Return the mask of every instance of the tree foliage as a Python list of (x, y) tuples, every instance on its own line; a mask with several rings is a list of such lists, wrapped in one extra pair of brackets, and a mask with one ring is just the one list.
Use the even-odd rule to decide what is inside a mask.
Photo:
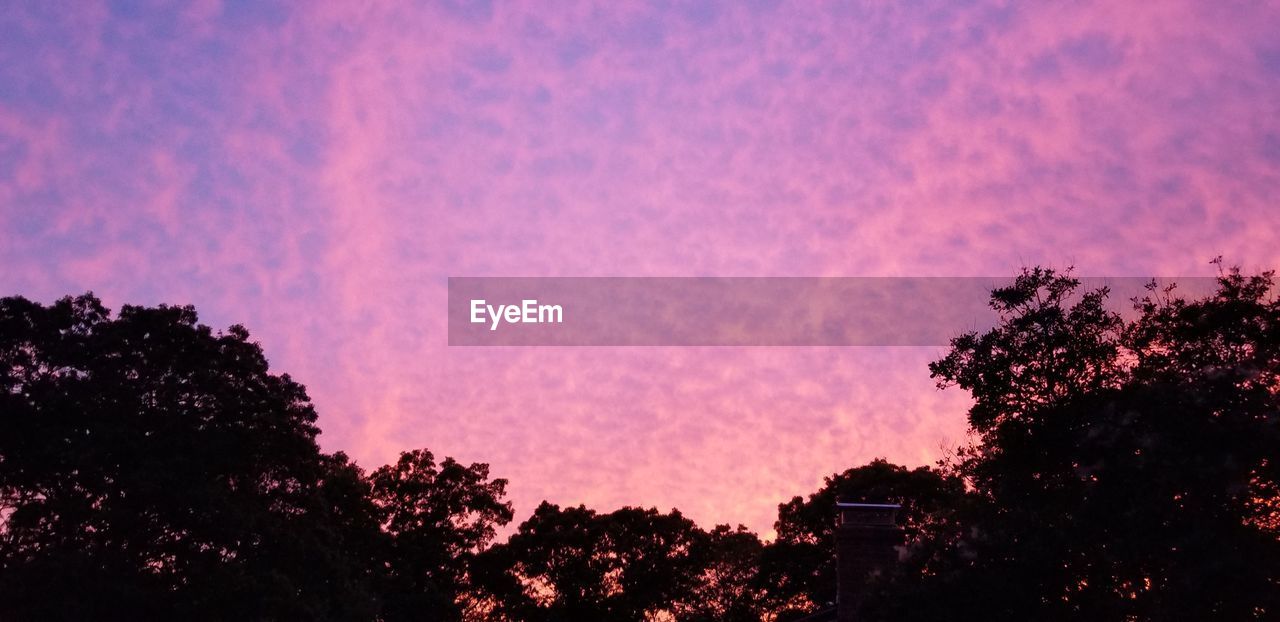
[(1270, 273), (1247, 277), (1236, 270), (1224, 272), (1214, 295), (1189, 301), (1170, 288), (1151, 286), (1147, 295), (1135, 300), (1132, 319), (1106, 308), (1107, 289), (1079, 292), (1079, 280), (1047, 269), (1025, 271), (1013, 286), (995, 291), (991, 302), (1003, 319), (992, 332), (957, 337), (950, 354), (930, 367), (942, 386), (956, 385), (971, 392), (975, 401), (968, 417), (978, 440), (954, 465), (983, 501), (966, 519), (972, 534), (950, 547), (950, 559), (917, 587), (957, 611), (966, 604), (992, 619), (1254, 619), (1280, 615), (1280, 533), (1276, 528), (1278, 448), (1280, 444), (1280, 313)]
[(688, 622), (757, 622), (769, 607), (766, 597), (769, 592), (763, 584), (760, 570), (765, 546), (757, 536), (742, 526), (732, 528), (728, 525), (717, 525), (701, 541), (705, 551), (701, 554), (702, 568), (687, 602), (677, 603), (673, 612), (677, 619)]
[(513, 512), (511, 503), (503, 501), (507, 482), (503, 479), (489, 480), (488, 464), (463, 465), (450, 458), (437, 465), (430, 451), (418, 450), (403, 453), (395, 464), (384, 466), (371, 474), (372, 498), (380, 513), (381, 522), (390, 540), (382, 617), (386, 620), (420, 620), (426, 611), (434, 612), (433, 619), (456, 620), (462, 617), (462, 598), (468, 588), (468, 569), (472, 560), (495, 536), (495, 528), (510, 522)]
[(316, 414), (303, 387), (285, 375), (271, 374), (261, 350), (240, 326), (219, 334), (200, 324), (192, 307), (124, 307), (115, 318), (90, 294), (44, 306), (17, 297), (0, 300), (0, 548), (0, 618), (21, 620), (252, 619), (456, 619), (469, 557), (493, 539), (495, 526), (511, 520), (504, 480), (489, 480), (487, 464), (463, 466), (448, 457), (438, 466), (428, 451), (414, 451), (367, 476), (342, 453), (325, 454), (316, 445)]
[(84, 295), (45, 307), (17, 297), (0, 300), (0, 575), (0, 617), (40, 619), (136, 619), (140, 617), (229, 618), (346, 618), (372, 615), (375, 600), (371, 588), (371, 560), (362, 553), (377, 531), (358, 470), (342, 455), (322, 455), (316, 444), (316, 415), (302, 386), (285, 375), (270, 374), (260, 349), (240, 326), (218, 335), (200, 324), (192, 307), (123, 308), (114, 319), (95, 297)]
[(898, 502), (908, 538), (898, 567), (867, 584), (862, 620), (990, 619), (1270, 619), (1280, 615), (1280, 315), (1271, 275), (1224, 270), (1214, 294), (1194, 300), (1154, 284), (1126, 315), (1108, 307), (1108, 290), (1083, 291), (1072, 275), (1035, 267), (991, 295), (1000, 322), (990, 332), (962, 334), (930, 369), (940, 387), (958, 387), (974, 396), (968, 418), (973, 442), (935, 468), (907, 468), (879, 460), (830, 476), (818, 491), (780, 504), (774, 542), (723, 524), (705, 532), (679, 512), (627, 507), (610, 512), (542, 503), (503, 543), (494, 540), (514, 516), (503, 479), (492, 478), (486, 464), (467, 465), (417, 449), (368, 474), (343, 454), (319, 450), (315, 412), (302, 385), (269, 370), (266, 358), (241, 326), (217, 333), (199, 323), (192, 307), (123, 307), (115, 317), (91, 294), (42, 305), (20, 298), (0, 298), (0, 620), (122, 619), (475, 620), (648, 620), (784, 622), (829, 606), (835, 595), (834, 528), (836, 501)]
[(677, 511), (663, 514), (656, 510), (626, 507), (603, 515), (582, 506), (565, 508), (543, 502), (508, 541), (487, 551), (478, 571), (483, 597), (489, 599), (488, 619), (535, 622), (541, 620), (598, 620), (639, 621), (674, 611), (691, 601), (705, 565), (707, 550), (704, 533)]
[(836, 502), (898, 503), (904, 506), (898, 520), (910, 534), (913, 547), (951, 526), (955, 509), (962, 503), (965, 492), (961, 478), (926, 467), (910, 469), (878, 459), (861, 467), (853, 468), (826, 478), (824, 486), (806, 498), (798, 496), (780, 505), (776, 526), (777, 538), (763, 554), (761, 584), (768, 590), (768, 600), (774, 610), (784, 614), (789, 611), (808, 612), (834, 605), (836, 588), (835, 547)]

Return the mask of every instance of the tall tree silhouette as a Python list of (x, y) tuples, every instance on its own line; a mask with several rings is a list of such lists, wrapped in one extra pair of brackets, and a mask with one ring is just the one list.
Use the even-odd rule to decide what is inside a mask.
[(371, 543), (380, 536), (362, 475), (343, 455), (325, 456), (316, 447), (315, 413), (303, 388), (285, 375), (272, 374), (260, 349), (238, 325), (223, 335), (200, 325), (192, 307), (124, 307), (115, 318), (90, 294), (45, 306), (19, 298), (0, 299), (0, 617), (7, 619), (314, 619), (371, 617), (376, 605), (372, 588)]
[(757, 535), (740, 525), (736, 529), (726, 525), (718, 525), (706, 533), (706, 537), (698, 539), (706, 552), (696, 556), (702, 566), (690, 595), (686, 601), (676, 603), (672, 611), (677, 620), (688, 622), (758, 622), (768, 607), (766, 599), (767, 591), (761, 580), (759, 569), (765, 546)]
[(402, 453), (396, 464), (382, 467), (371, 474), (372, 497), (379, 510), (384, 528), (389, 538), (381, 620), (456, 620), (462, 617), (461, 598), (467, 591), (470, 565), (475, 555), (493, 540), (496, 527), (507, 524), (512, 518), (512, 505), (504, 500), (506, 479), (489, 479), (488, 464), (463, 465), (448, 457), (439, 465), (427, 449)]
[(885, 619), (936, 619), (936, 615), (981, 615), (989, 619), (1268, 619), (1280, 614), (1280, 534), (1277, 530), (1277, 462), (1280, 456), (1280, 313), (1270, 273), (1247, 277), (1236, 270), (1224, 271), (1215, 294), (1195, 301), (1156, 287), (1134, 304), (1136, 317), (1128, 320), (1104, 306), (1107, 290), (1080, 292), (1078, 279), (1046, 269), (1024, 271), (1013, 286), (994, 291), (991, 303), (1003, 319), (993, 331), (955, 338), (951, 352), (930, 367), (942, 386), (959, 386), (975, 396), (968, 420), (979, 439), (955, 464), (983, 500), (967, 518), (971, 530), (935, 561), (930, 574), (877, 604)]
[(991, 619), (1272, 619), (1280, 613), (1280, 314), (1271, 275), (1223, 271), (1216, 293), (1194, 301), (1153, 286), (1127, 317), (1107, 309), (1107, 290), (1083, 291), (1072, 276), (1036, 267), (991, 295), (1001, 322), (989, 332), (961, 335), (930, 369), (941, 387), (959, 386), (975, 398), (967, 417), (975, 441), (937, 469), (900, 467), (881, 460), (831, 476), (818, 492), (780, 504), (776, 541), (766, 545), (744, 528), (703, 531), (679, 513), (627, 507), (610, 513), (543, 503), (506, 543), (490, 546), (497, 528), (513, 518), (503, 479), (490, 479), (488, 468), (413, 450), (367, 476), (343, 454), (323, 454), (316, 445), (316, 415), (302, 386), (270, 371), (260, 349), (240, 326), (219, 334), (199, 324), (191, 307), (124, 307), (115, 318), (90, 294), (44, 306), (19, 298), (0, 299), (0, 619), (601, 620), (788, 620), (827, 604), (833, 598), (832, 532), (835, 501), (901, 501), (910, 536), (902, 564), (870, 585), (861, 615), (867, 620)]

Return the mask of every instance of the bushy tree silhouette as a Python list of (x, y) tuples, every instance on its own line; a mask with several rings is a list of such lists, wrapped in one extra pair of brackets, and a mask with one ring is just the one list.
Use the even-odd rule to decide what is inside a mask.
[(368, 477), (342, 453), (324, 454), (316, 445), (315, 413), (303, 387), (284, 375), (271, 374), (260, 347), (238, 325), (221, 335), (200, 324), (192, 307), (124, 307), (115, 318), (90, 294), (44, 306), (19, 298), (0, 299), (0, 582), (0, 620), (250, 619), (341, 620), (455, 619), (469, 560), (512, 517), (503, 480), (489, 480), (487, 464), (460, 465), (449, 457), (438, 465), (428, 450), (411, 451)]
[(532, 622), (559, 620), (593, 620), (642, 621), (663, 613), (669, 614), (691, 601), (706, 563), (705, 534), (677, 511), (665, 514), (652, 509), (624, 508), (603, 515), (582, 506), (565, 508), (543, 502), (507, 542), (489, 549), (478, 562), (477, 581), (482, 591), (478, 598), (487, 601), (483, 619)]
[(765, 599), (768, 592), (762, 582), (759, 570), (765, 546), (757, 536), (741, 525), (735, 528), (725, 525), (718, 525), (706, 533), (706, 537), (700, 539), (705, 552), (698, 554), (703, 561), (701, 572), (696, 578), (692, 593), (686, 601), (677, 603), (672, 612), (676, 619), (687, 622), (757, 622), (769, 606)]
[(904, 505), (898, 521), (907, 529), (911, 546), (919, 546), (954, 530), (955, 509), (960, 506), (966, 493), (961, 478), (926, 467), (910, 469), (878, 459), (868, 464), (827, 477), (824, 486), (806, 498), (798, 496), (779, 506), (779, 516), (775, 526), (778, 538), (763, 551), (758, 583), (767, 596), (768, 609), (785, 619), (797, 618), (817, 610), (834, 605), (836, 588), (835, 543), (836, 502), (898, 503)]
[(382, 467), (371, 474), (372, 495), (389, 538), (382, 615), (383, 620), (420, 620), (427, 616), (434, 620), (457, 620), (462, 618), (463, 595), (468, 591), (469, 567), (475, 555), (493, 540), (496, 527), (507, 524), (512, 518), (512, 505), (503, 499), (507, 482), (502, 479), (489, 480), (487, 464), (462, 465), (449, 457), (437, 465), (430, 451), (417, 450), (403, 453), (395, 464)]
[(993, 331), (955, 338), (951, 352), (930, 367), (942, 386), (958, 386), (974, 394), (969, 423), (979, 439), (953, 466), (973, 487), (980, 501), (966, 517), (968, 532), (943, 548), (927, 575), (880, 600), (878, 615), (886, 619), (935, 619), (941, 614), (1011, 620), (1037, 619), (1268, 619), (1280, 614), (1280, 533), (1276, 530), (1277, 460), (1280, 456), (1280, 316), (1270, 272), (1246, 278), (1238, 270), (1224, 271), (1215, 294), (1199, 300), (1185, 300), (1173, 288), (1156, 289), (1134, 303), (1136, 317), (1128, 319), (1105, 308), (1106, 289), (1080, 293), (1078, 279), (1048, 269), (1024, 271), (1013, 286), (995, 291), (991, 302), (1003, 319)]
[(1000, 323), (989, 332), (961, 335), (930, 369), (941, 387), (959, 387), (974, 396), (968, 418), (974, 441), (938, 467), (909, 469), (880, 460), (830, 476), (818, 492), (780, 504), (776, 541), (765, 544), (743, 527), (702, 530), (678, 512), (627, 507), (610, 513), (542, 503), (505, 543), (492, 545), (497, 528), (513, 519), (504, 479), (491, 479), (486, 464), (463, 464), (418, 449), (367, 475), (342, 453), (326, 454), (316, 446), (316, 415), (302, 385), (270, 371), (261, 350), (240, 326), (219, 334), (200, 324), (192, 307), (123, 307), (115, 317), (89, 294), (45, 306), (20, 298), (0, 298), (0, 620), (253, 619), (324, 620), (638, 620), (731, 621), (796, 619), (829, 604), (834, 595), (833, 532), (835, 501), (900, 502), (909, 536), (902, 564), (868, 585), (863, 620), (1057, 620), (1272, 619), (1280, 615), (1280, 315), (1271, 275), (1223, 271), (1215, 294), (1190, 300), (1154, 285), (1127, 316), (1108, 310), (1106, 289), (1085, 292), (1071, 275), (1035, 267), (991, 295)]
[(199, 323), (192, 307), (124, 307), (114, 319), (95, 297), (86, 295), (43, 306), (17, 297), (0, 300), (0, 582), (0, 618), (11, 619), (331, 619), (373, 616), (375, 604), (368, 544), (377, 537), (377, 524), (359, 472), (343, 455), (322, 455), (316, 444), (315, 413), (302, 386), (285, 376), (270, 373), (261, 351), (240, 326), (218, 335)]

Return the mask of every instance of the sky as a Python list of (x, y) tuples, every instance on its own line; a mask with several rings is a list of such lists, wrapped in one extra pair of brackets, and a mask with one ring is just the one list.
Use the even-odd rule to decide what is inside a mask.
[(823, 477), (881, 456), (906, 465), (930, 464), (964, 441), (967, 394), (936, 388), (926, 368), (945, 348), (448, 347), (445, 287), (449, 276), (1009, 276), (1025, 265), (1073, 266), (1086, 275), (1212, 275), (1215, 255), (1251, 270), (1280, 265), (1280, 6), (1255, 2), (606, 2), (597, 4), (463, 2), (4, 2), (0, 22), (0, 293), (46, 301), (92, 289), (113, 309), (123, 304), (193, 304), (210, 326), (246, 325), (274, 366), (306, 385), (320, 413), (321, 443), (374, 469), (410, 447), (488, 464), (505, 479), (520, 520), (542, 500), (608, 510), (627, 504), (679, 509), (703, 525), (740, 522), (768, 536), (779, 502), (817, 490)]

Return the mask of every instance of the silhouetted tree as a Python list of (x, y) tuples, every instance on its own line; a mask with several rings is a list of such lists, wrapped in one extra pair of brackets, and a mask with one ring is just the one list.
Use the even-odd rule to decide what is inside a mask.
[(437, 466), (430, 451), (418, 450), (403, 453), (395, 464), (382, 467), (370, 475), (373, 500), (380, 511), (381, 521), (389, 538), (381, 620), (458, 620), (463, 615), (460, 600), (467, 589), (468, 569), (474, 556), (494, 539), (495, 527), (507, 524), (512, 518), (512, 505), (504, 500), (506, 479), (489, 479), (487, 464), (463, 465), (448, 457)]
[(1077, 279), (1047, 269), (1027, 270), (1013, 286), (994, 291), (991, 304), (1002, 316), (998, 327), (982, 335), (968, 334), (955, 339), (950, 354), (930, 367), (942, 386), (959, 386), (975, 396), (968, 418), (978, 440), (955, 464), (982, 500), (967, 517), (968, 535), (945, 548), (915, 587), (905, 583), (874, 605), (883, 619), (937, 619), (938, 614), (991, 619), (1271, 619), (1280, 614), (1280, 534), (1277, 530), (1277, 462), (1280, 456), (1280, 306), (1274, 297), (1271, 273), (1245, 277), (1237, 270), (1223, 272), (1217, 292), (1201, 300), (1185, 300), (1172, 289), (1153, 289), (1135, 303), (1136, 317), (1129, 320), (1105, 308), (1106, 289), (1079, 293)]
[(964, 485), (959, 477), (926, 467), (910, 469), (878, 459), (868, 464), (827, 477), (823, 487), (806, 498), (798, 496), (779, 506), (779, 516), (775, 526), (778, 538), (766, 548), (762, 557), (761, 580), (768, 593), (769, 607), (784, 619), (791, 619), (834, 604), (836, 583), (834, 528), (837, 502), (903, 503), (898, 522), (908, 529), (913, 546), (955, 529), (954, 509), (960, 505), (965, 495)]
[(776, 541), (767, 545), (742, 527), (703, 531), (678, 512), (625, 508), (609, 513), (543, 503), (506, 543), (490, 546), (497, 528), (513, 518), (503, 479), (490, 479), (488, 468), (414, 450), (367, 476), (343, 454), (324, 454), (316, 445), (315, 413), (302, 386), (269, 370), (261, 350), (238, 325), (221, 334), (199, 324), (191, 307), (124, 307), (115, 318), (90, 294), (46, 306), (18, 298), (0, 299), (0, 620), (50, 619), (563, 620), (784, 621), (825, 606), (834, 598), (833, 533), (836, 501), (900, 502), (909, 536), (904, 563), (868, 584), (863, 620), (992, 619), (1271, 619), (1280, 614), (1280, 314), (1270, 273), (1248, 277), (1225, 270), (1213, 295), (1193, 301), (1154, 286), (1127, 318), (1106, 308), (1107, 289), (1082, 292), (1073, 277), (1037, 267), (991, 295), (1001, 321), (992, 331), (957, 336), (948, 355), (929, 367), (940, 387), (959, 386), (975, 398), (968, 415), (974, 442), (938, 468), (908, 469), (880, 460), (829, 477), (818, 492), (780, 504)]
[(261, 350), (238, 325), (223, 335), (199, 324), (192, 307), (124, 307), (115, 318), (90, 294), (43, 306), (21, 298), (0, 299), (0, 619), (369, 619), (374, 612), (372, 543), (380, 536), (361, 472), (342, 455), (326, 456), (316, 446), (315, 413), (303, 388), (285, 375), (271, 374)]
[(676, 510), (664, 515), (653, 509), (625, 508), (603, 515), (581, 506), (562, 509), (545, 501), (506, 543), (492, 547), (480, 557), (476, 579), (480, 589), (476, 611), (485, 619), (529, 622), (571, 620), (641, 621), (660, 614), (673, 612), (692, 598), (705, 565), (705, 534)]
[(742, 526), (733, 529), (727, 525), (717, 525), (699, 541), (705, 552), (694, 556), (702, 561), (702, 569), (696, 580), (692, 593), (686, 602), (679, 602), (672, 608), (676, 619), (685, 622), (759, 622), (766, 606), (764, 598), (767, 591), (761, 581), (759, 570), (764, 545), (757, 535)]

